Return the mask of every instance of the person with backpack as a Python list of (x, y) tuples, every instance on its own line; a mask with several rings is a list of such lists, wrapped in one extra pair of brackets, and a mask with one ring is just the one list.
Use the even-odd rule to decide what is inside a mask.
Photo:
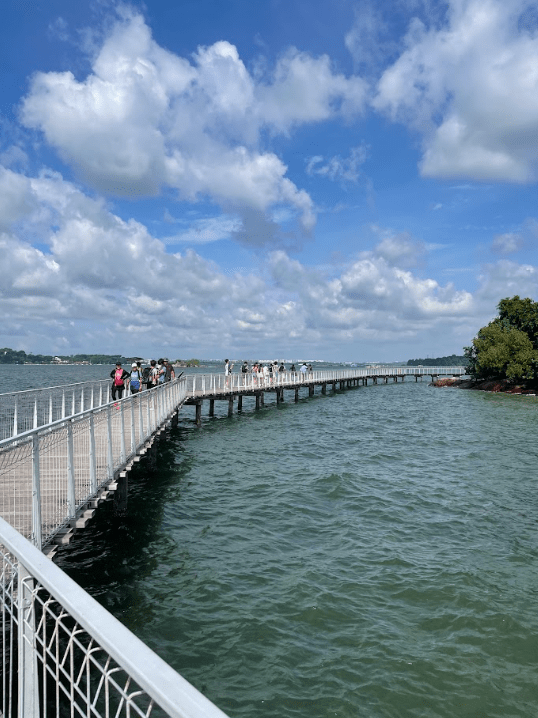
[(171, 380), (175, 378), (175, 372), (172, 365), (170, 361), (166, 359), (165, 361), (164, 359), (165, 373), (165, 377), (164, 381), (166, 382), (170, 382)]
[(158, 382), (159, 370), (156, 360), (151, 360), (150, 365), (151, 366), (150, 373), (150, 384), (147, 388), (152, 388), (157, 386)]
[(142, 378), (140, 368), (135, 361), (132, 365), (130, 375), (130, 388), (131, 394), (135, 394), (141, 391), (142, 387)]
[(151, 387), (151, 366), (145, 366), (143, 370), (142, 371), (142, 382), (143, 388), (148, 389)]
[(157, 384), (161, 384), (165, 382), (166, 372), (165, 360), (161, 358), (161, 359), (158, 360), (157, 369)]
[(112, 379), (111, 391), (112, 397), (112, 401), (116, 401), (116, 395), (120, 399), (122, 399), (123, 393), (125, 386), (125, 381), (130, 378), (130, 374), (126, 370), (122, 368), (121, 362), (116, 362), (116, 368), (110, 372), (110, 376)]

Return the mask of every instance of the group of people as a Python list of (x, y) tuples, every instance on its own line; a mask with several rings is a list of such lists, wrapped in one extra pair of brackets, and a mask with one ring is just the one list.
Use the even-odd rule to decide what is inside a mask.
[(116, 368), (110, 372), (110, 376), (112, 380), (111, 391), (113, 401), (122, 398), (124, 390), (128, 390), (131, 394), (135, 394), (145, 389), (150, 389), (159, 384), (171, 381), (176, 376), (172, 365), (166, 358), (157, 360), (151, 360), (149, 365), (142, 368), (142, 363), (139, 361), (132, 363), (130, 372), (123, 368), (121, 362), (116, 362)]
[[(291, 364), (287, 370), (283, 362), (279, 363), (275, 361), (263, 364), (263, 363), (256, 361), (250, 367), (247, 361), (244, 361), (240, 369), (240, 373), (245, 374), (253, 374), (256, 378), (263, 379), (265, 383), (270, 382), (278, 373), (289, 372), (296, 375), (298, 371), (302, 374), (313, 371), (312, 365), (302, 362), (297, 371), (295, 364)], [(230, 376), (233, 372), (233, 363), (225, 358), (224, 369), (225, 376)]]

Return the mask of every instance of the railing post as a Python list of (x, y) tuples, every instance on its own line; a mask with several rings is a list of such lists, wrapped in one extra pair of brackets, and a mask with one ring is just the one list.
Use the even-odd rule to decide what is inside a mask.
[(120, 410), (120, 434), (121, 432), (120, 441), (120, 463), (124, 464), (126, 460), (126, 453), (125, 430), (125, 423), (124, 408), (125, 402), (120, 400), (119, 404)]
[(18, 401), (16, 397), (15, 399), (14, 409), (13, 426), (13, 436), (17, 436), (18, 434)]
[(53, 405), (52, 392), (49, 396), (49, 423), (52, 423), (53, 421)]
[(84, 410), (84, 387), (82, 387), (81, 392), (80, 410), (81, 414)]
[(90, 490), (93, 495), (97, 490), (97, 483), (96, 460), (95, 431), (94, 414), (90, 413), (90, 438), (89, 455), (90, 467), (89, 465), (90, 473)]
[(143, 442), (144, 438), (143, 417), (142, 404), (143, 398), (143, 394), (139, 394), (139, 400), (138, 404), (139, 408), (139, 441), (140, 445)]
[(74, 459), (73, 436), (73, 424), (71, 419), (67, 424), (67, 492), (68, 510), (70, 518), (75, 516), (76, 506), (75, 476)]
[(110, 403), (107, 407), (107, 475), (107, 479), (112, 480), (114, 476), (113, 446), (112, 445), (112, 419)]
[(130, 401), (131, 413), (131, 455), (134, 455), (136, 447), (135, 426), (135, 409), (134, 404), (135, 396), (132, 396)]
[(73, 389), (72, 400), (72, 406), (71, 415), (73, 416), (75, 413), (75, 389)]
[(38, 426), (37, 409), (37, 398), (34, 403), (33, 423), (33, 427), (35, 430)]
[(39, 697), (39, 678), (37, 662), (37, 654), (35, 642), (35, 627), (34, 580), (24, 566), (19, 561), (18, 568), (18, 595), (17, 599), (18, 607), (18, 715), (22, 718), (39, 718), (40, 714)]
[(65, 395), (65, 391), (66, 390), (62, 391), (62, 403), (61, 418), (64, 419), (66, 414), (65, 415), (66, 409)]
[(40, 464), (39, 441), (39, 436), (36, 431), (32, 438), (32, 528), (31, 541), (40, 551), (42, 548), (42, 523), (41, 506), (40, 483)]

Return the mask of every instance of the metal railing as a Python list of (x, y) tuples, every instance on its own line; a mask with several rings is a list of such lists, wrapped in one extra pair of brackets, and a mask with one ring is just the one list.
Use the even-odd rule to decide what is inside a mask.
[(44, 388), (13, 392), (0, 395), (0, 440), (4, 439), (76, 414), (88, 409), (103, 405), (109, 401), (110, 379), (105, 379)]
[(460, 376), (465, 375), (465, 367), (398, 367), (360, 368), (340, 370), (309, 371), (305, 372), (297, 371), (274, 372), (269, 374), (248, 372), (249, 373), (233, 373), (227, 376), (222, 373), (218, 374), (191, 374), (186, 376), (188, 395), (201, 397), (205, 395), (266, 390), (273, 387), (298, 386), (345, 381), (360, 378), (371, 378), (401, 376), (435, 376), (445, 375)]
[(115, 472), (124, 466), (167, 419), (175, 412), (186, 398), (186, 381), (182, 378), (95, 408), (86, 409), (73, 415), (0, 441), (0, 479), (2, 486), (0, 497), (0, 515), (39, 548), (49, 543), (57, 532), (75, 518), (77, 513), (100, 488), (114, 479)]
[[(1, 696), (2, 716), (24, 718), (71, 716), (101, 717), (118, 716), (170, 716), (174, 718), (227, 718), (224, 714), (107, 612), (38, 550), (104, 485), (113, 480), (115, 475), (187, 398), (218, 393), (263, 390), (275, 386), (294, 386), (378, 376), (465, 374), (464, 368), (401, 367), (395, 368), (278, 373), (269, 378), (255, 374), (191, 375), (116, 402), (102, 403), (110, 382), (96, 382), (97, 386), (106, 384), (106, 392), (85, 392), (65, 394), (70, 389), (60, 386), (62, 400), (56, 401), (48, 389), (48, 422), (35, 397), (24, 417), (19, 414), (21, 402), (10, 422), (16, 434), (0, 442), (0, 478), (3, 487), (0, 510), (0, 530), (2, 635)], [(21, 431), (30, 420), (33, 428)]]
[(2, 573), (0, 584), (2, 614), (1, 715), (6, 718), (39, 718), (71, 716), (99, 718), (121, 717), (226, 718), (225, 714), (193, 687), (47, 558), (1, 518), (0, 520), (0, 554)]

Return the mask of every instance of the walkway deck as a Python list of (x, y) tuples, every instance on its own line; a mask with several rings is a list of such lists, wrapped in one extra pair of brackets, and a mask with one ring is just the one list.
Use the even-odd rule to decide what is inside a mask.
[(196, 405), (196, 422), (201, 423), (202, 403), (209, 399), (209, 415), (213, 416), (215, 400), (228, 401), (228, 414), (232, 414), (235, 404), (240, 411), (244, 396), (254, 396), (256, 409), (263, 406), (265, 393), (275, 393), (277, 403), (284, 400), (285, 391), (293, 391), (296, 402), (301, 389), (306, 389), (311, 397), (318, 386), (324, 394), (328, 386), (335, 390), (362, 384), (403, 380), (410, 376), (417, 380), (424, 376), (461, 376), (465, 370), (461, 367), (378, 367), (325, 371), (277, 373), (269, 379), (251, 374), (191, 374), (151, 390), (127, 397), (117, 402), (107, 402), (108, 396), (101, 383), (92, 383), (28, 392), (19, 392), (0, 396), (0, 429), (4, 435), (11, 430), (12, 435), (0, 442), (0, 479), (3, 485), (0, 500), (0, 516), (40, 548), (69, 540), (75, 530), (84, 527), (101, 501), (114, 497), (118, 511), (124, 507), (127, 494), (127, 473), (142, 456), (151, 454), (152, 445), (167, 424), (177, 420), (178, 413), (184, 404)]

